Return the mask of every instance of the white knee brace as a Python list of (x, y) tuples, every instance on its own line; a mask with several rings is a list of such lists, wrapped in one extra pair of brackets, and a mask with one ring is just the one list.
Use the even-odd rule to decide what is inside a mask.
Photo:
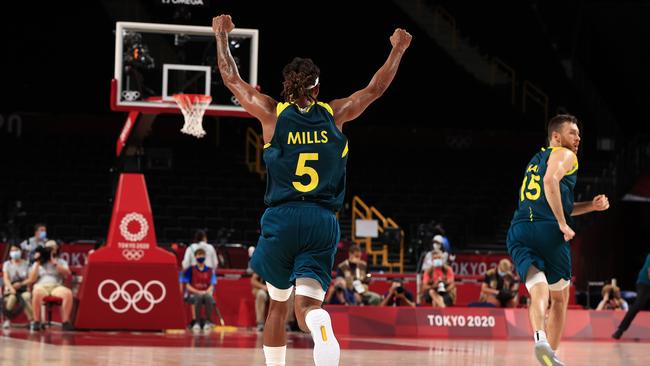
[(296, 281), (296, 295), (300, 295), (312, 298), (320, 301), (324, 301), (325, 296), (325, 292), (322, 288), (321, 284), (317, 280), (310, 278), (298, 278)]
[(270, 298), (275, 301), (282, 302), (287, 302), (291, 295), (293, 290), (293, 286), (287, 289), (279, 289), (267, 282), (267, 287)]

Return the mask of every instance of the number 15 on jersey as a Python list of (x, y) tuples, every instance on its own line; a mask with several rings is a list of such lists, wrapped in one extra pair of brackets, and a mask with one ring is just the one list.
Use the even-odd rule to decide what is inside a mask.
[(527, 169), (520, 191), (520, 201), (524, 201), (526, 199), (534, 201), (540, 198), (541, 192), (541, 187), (539, 183), (541, 179), (540, 175), (536, 174), (538, 171), (538, 165), (530, 165)]

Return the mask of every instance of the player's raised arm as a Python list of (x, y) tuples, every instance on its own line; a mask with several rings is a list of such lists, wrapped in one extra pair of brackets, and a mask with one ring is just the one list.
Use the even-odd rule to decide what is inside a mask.
[(259, 92), (252, 86), (244, 81), (240, 76), (235, 62), (230, 52), (228, 38), (228, 33), (235, 29), (230, 15), (220, 15), (213, 18), (212, 27), (216, 37), (217, 45), (217, 57), (219, 70), (225, 85), (234, 95), (239, 101), (244, 109), (249, 113), (260, 120), (263, 125), (272, 124), (276, 122), (275, 110), (277, 103), (273, 98)]
[(409, 33), (402, 29), (397, 28), (389, 39), (392, 45), (392, 49), (385, 63), (375, 74), (368, 85), (363, 89), (356, 92), (347, 98), (337, 99), (329, 103), (333, 110), (334, 114), (334, 120), (340, 129), (344, 123), (355, 119), (373, 102), (383, 94), (391, 83), (398, 69), (403, 54), (410, 44), (412, 37)]
[(563, 177), (572, 169), (577, 160), (575, 153), (568, 149), (561, 148), (552, 152), (548, 159), (546, 172), (543, 180), (544, 184), (544, 190), (546, 199), (559, 225), (560, 229), (564, 235), (565, 240), (570, 240), (575, 236), (575, 232), (568, 226), (564, 213), (561, 199), (560, 182)]

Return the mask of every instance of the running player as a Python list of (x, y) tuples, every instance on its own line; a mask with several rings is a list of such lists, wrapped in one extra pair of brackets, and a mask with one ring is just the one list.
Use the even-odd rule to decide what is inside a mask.
[[(573, 192), (577, 179), (578, 161), (576, 156), (580, 141), (580, 133), (577, 120), (573, 115), (563, 114), (552, 118), (548, 125), (548, 136), (549, 146), (534, 155), (527, 166), (523, 182), (519, 191), (518, 207), (514, 214), (507, 238), (507, 246), (521, 278), (525, 280), (526, 286), (531, 296), (529, 311), (530, 322), (534, 333), (536, 358), (543, 366), (564, 365), (555, 354), (559, 345), (565, 322), (571, 275), (571, 262), (569, 242), (574, 236), (572, 217), (594, 211), (603, 211), (609, 208), (608, 198), (604, 195), (598, 195), (591, 202), (574, 202)], [(551, 304), (546, 324), (545, 317), (549, 302), (549, 292)]]
[(269, 207), (261, 218), (261, 235), (251, 262), (252, 269), (266, 280), (271, 300), (263, 334), (263, 347), (267, 365), (285, 365), (286, 345), (285, 319), (287, 315), (287, 302), (295, 286), (295, 312), (300, 328), (311, 334), (315, 344), (313, 356), (316, 366), (338, 365), (340, 354), (339, 344), (333, 333), (330, 316), (321, 306), (330, 283), (334, 257), (341, 232), (335, 214), (343, 205), (348, 142), (342, 131), (344, 123), (355, 119), (374, 101), (381, 96), (391, 83), (397, 71), (403, 54), (410, 44), (412, 35), (401, 29), (396, 29), (390, 39), (392, 49), (386, 61), (365, 88), (345, 98), (326, 103), (316, 100), (320, 89), (319, 68), (309, 59), (296, 58), (283, 69), (283, 102), (279, 103), (242, 80), (228, 48), (228, 33), (235, 27), (229, 15), (221, 15), (213, 19), (213, 27), (216, 37), (219, 69), (225, 84), (250, 114), (260, 120), (263, 129), (264, 157), (268, 174), (265, 202)]

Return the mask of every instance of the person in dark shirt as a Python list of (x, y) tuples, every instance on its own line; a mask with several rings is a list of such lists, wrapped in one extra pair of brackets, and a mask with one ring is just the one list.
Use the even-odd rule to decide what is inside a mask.
[(646, 258), (644, 265), (639, 273), (637, 283), (637, 297), (627, 313), (616, 331), (612, 336), (614, 339), (620, 339), (623, 334), (629, 327), (638, 312), (649, 306), (650, 306), (650, 252)]
[(406, 306), (415, 307), (416, 305), (414, 301), (413, 294), (404, 287), (402, 279), (397, 278), (393, 280), (390, 290), (386, 294), (379, 306)]
[(512, 308), (517, 307), (519, 283), (512, 271), (513, 269), (512, 263), (507, 259), (503, 258), (499, 263), (497, 267), (487, 271), (483, 282), (479, 301), (489, 303), (497, 307)]

